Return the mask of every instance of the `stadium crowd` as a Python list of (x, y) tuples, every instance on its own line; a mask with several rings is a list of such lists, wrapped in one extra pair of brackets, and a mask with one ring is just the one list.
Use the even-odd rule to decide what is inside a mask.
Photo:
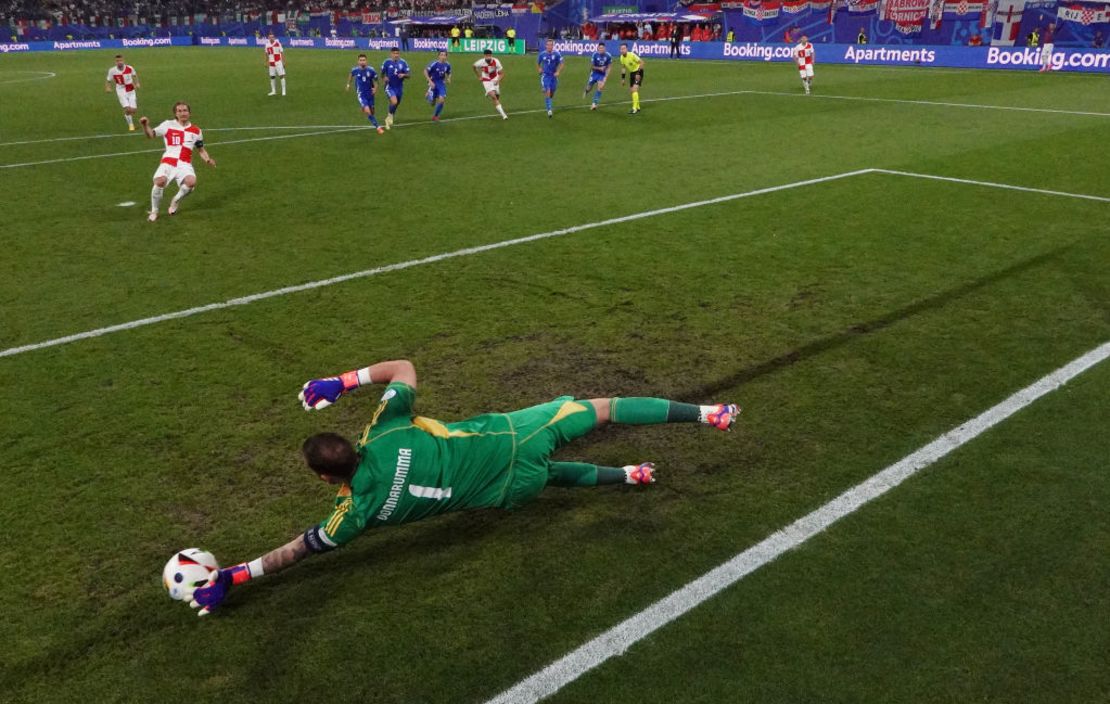
[(302, 2), (268, 0), (81, 0), (0, 0), (0, 24), (12, 24), (16, 22), (46, 22), (59, 25), (80, 24), (106, 26), (121, 19), (134, 24), (157, 24), (162, 18), (212, 18), (216, 21), (242, 21), (245, 17), (258, 18), (284, 16), (330, 14), (337, 17), (366, 12), (448, 12), (471, 6), (473, 0), (328, 0), (306, 4)]
[[(589, 22), (580, 26), (580, 37), (565, 37), (569, 38), (580, 38), (594, 40), (624, 40), (663, 41), (670, 40), (676, 24), (664, 22), (626, 23), (611, 23), (602, 27)], [(720, 41), (722, 34), (721, 24), (716, 22), (687, 25), (677, 25), (684, 41)]]

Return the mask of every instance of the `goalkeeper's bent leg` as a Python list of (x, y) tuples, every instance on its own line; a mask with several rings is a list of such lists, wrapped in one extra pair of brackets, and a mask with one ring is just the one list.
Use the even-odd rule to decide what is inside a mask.
[(657, 398), (635, 397), (627, 398), (616, 397), (607, 399), (593, 399), (589, 401), (594, 408), (597, 419), (597, 428), (609, 422), (620, 424), (649, 425), (671, 423), (701, 423), (726, 430), (732, 426), (739, 411), (738, 407), (732, 404), (698, 405)]

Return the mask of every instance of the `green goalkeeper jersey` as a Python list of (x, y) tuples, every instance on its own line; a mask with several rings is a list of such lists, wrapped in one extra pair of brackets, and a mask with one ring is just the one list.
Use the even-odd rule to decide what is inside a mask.
[(325, 521), (305, 533), (311, 550), (326, 550), (348, 542), (369, 527), (401, 524), (452, 511), (503, 506), (511, 486), (516, 443), (512, 417), (507, 414), (489, 414), (450, 424), (413, 415), (415, 390), (407, 384), (396, 382), (389, 384), (370, 422), (356, 444), (360, 457), (360, 463), (349, 484), (344, 484), (337, 495), (333, 512)]

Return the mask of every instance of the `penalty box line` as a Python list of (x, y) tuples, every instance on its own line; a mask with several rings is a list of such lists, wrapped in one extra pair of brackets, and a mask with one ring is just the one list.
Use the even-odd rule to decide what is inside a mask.
[(816, 178), (657, 209), (488, 244), (475, 246), (346, 274), (334, 277), (281, 288), (119, 324), (73, 334), (40, 342), (0, 350), (0, 357), (7, 357), (167, 321), (189, 317), (211, 311), (245, 305), (263, 300), (442, 261), (610, 225), (623, 223), (704, 206), (867, 174), (875, 173), (956, 183), (1039, 194), (1104, 202), (1110, 202), (1108, 197), (1041, 189), (1000, 183), (876, 168), (867, 168), (834, 175)]
[(631, 646), (784, 554), (823, 532), (835, 523), (900, 485), (908, 479), (1054, 390), (1110, 357), (1110, 345), (1108, 341), (1043, 377), (972, 419), (953, 429), (813, 511), (579, 647), (567, 655), (489, 700), (486, 704), (532, 704), (552, 694), (613, 657), (622, 654)]
[(44, 341), (0, 350), (0, 357), (7, 357), (154, 324), (188, 317), (212, 311), (246, 305), (263, 300), (402, 270), (527, 243), (676, 212), (848, 178), (873, 172), (875, 169), (863, 169), (810, 179), (661, 208), (482, 245), (468, 247), (448, 252), (363, 270), (334, 277), (281, 288), (114, 325), (99, 328)]
[(498, 242), (470, 247), (417, 259), (359, 271), (321, 280), (281, 288), (169, 313), (96, 329), (39, 342), (0, 350), (0, 357), (7, 357), (162, 322), (189, 317), (210, 311), (240, 306), (271, 298), (437, 262), (610, 225), (623, 223), (704, 206), (867, 174), (875, 173), (956, 183), (1039, 194), (1104, 202), (1110, 202), (1108, 197), (1041, 189), (1000, 183), (876, 168), (868, 168), (811, 179), (657, 209)]

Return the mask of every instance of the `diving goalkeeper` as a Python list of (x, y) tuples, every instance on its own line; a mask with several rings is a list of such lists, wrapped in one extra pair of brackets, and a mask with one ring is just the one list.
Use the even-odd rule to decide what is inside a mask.
[(195, 591), (191, 605), (205, 615), (222, 603), (229, 589), (259, 576), (280, 571), (314, 553), (328, 552), (350, 541), (367, 528), (407, 523), (453, 511), (486, 508), (514, 509), (534, 499), (546, 486), (585, 487), (612, 484), (649, 484), (655, 482), (654, 465), (648, 462), (616, 468), (577, 462), (552, 461), (555, 450), (607, 423), (642, 425), (696, 421), (723, 430), (730, 430), (740, 409), (732, 403), (702, 406), (652, 398), (612, 398), (577, 400), (567, 396), (523, 410), (481, 415), (453, 424), (413, 414), (418, 377), (411, 362), (399, 359), (305, 383), (299, 397), (305, 410), (321, 410), (361, 386), (380, 383), (387, 386), (368, 424), (355, 444), (332, 432), (313, 435), (303, 443), (302, 452), (309, 469), (323, 481), (340, 486), (331, 515), (286, 544), (250, 562), (218, 570), (210, 584)]

